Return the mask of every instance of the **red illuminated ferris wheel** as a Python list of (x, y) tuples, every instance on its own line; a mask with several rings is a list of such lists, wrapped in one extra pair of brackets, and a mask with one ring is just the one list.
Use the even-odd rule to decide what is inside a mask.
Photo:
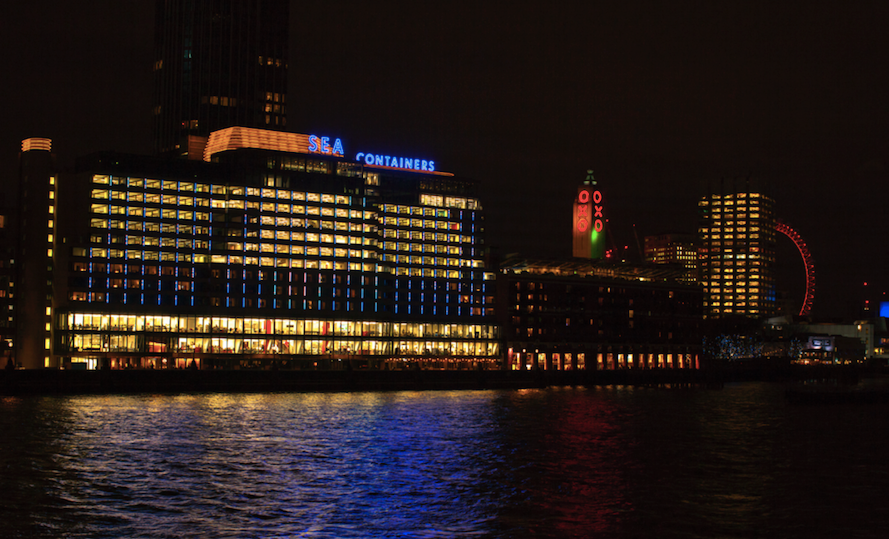
[(813, 258), (805, 242), (799, 234), (787, 224), (777, 220), (775, 227), (777, 231), (782, 233), (792, 240), (798, 249), (803, 259), (806, 275), (806, 289), (804, 301), (799, 313), (800, 316), (806, 316), (810, 314), (814, 300), (815, 282), (815, 274)]

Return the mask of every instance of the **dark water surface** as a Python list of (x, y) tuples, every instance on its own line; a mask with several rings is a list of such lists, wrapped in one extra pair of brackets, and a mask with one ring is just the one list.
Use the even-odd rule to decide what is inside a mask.
[(0, 537), (307, 537), (701, 537), (886, 537), (889, 519), (889, 405), (802, 406), (786, 403), (781, 385), (741, 384), (714, 390), (613, 387), (497, 391), (28, 397), (0, 397)]

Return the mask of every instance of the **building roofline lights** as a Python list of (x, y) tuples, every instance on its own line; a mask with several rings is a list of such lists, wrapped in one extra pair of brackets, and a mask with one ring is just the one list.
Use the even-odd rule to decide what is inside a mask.
[(214, 154), (226, 151), (249, 148), (270, 150), (291, 153), (314, 153), (309, 151), (310, 143), (310, 135), (236, 126), (212, 132), (209, 137), (204, 153), (204, 160), (209, 162)]
[[(203, 152), (203, 161), (210, 162), (214, 154), (241, 149), (258, 149), (276, 151), (287, 153), (314, 154), (344, 158), (341, 139), (331, 140), (327, 137), (237, 126), (211, 132)], [(404, 166), (389, 166), (367, 162), (359, 157), (367, 154), (360, 153), (356, 161), (366, 168), (397, 171), (417, 172), (422, 174), (452, 177), (452, 173), (436, 171), (431, 169), (427, 170), (420, 168), (421, 160), (390, 158), (392, 163), (412, 163)], [(423, 165), (432, 162), (422, 161)]]
[(34, 150), (51, 151), (52, 140), (48, 138), (29, 138), (22, 141), (22, 152), (25, 152)]

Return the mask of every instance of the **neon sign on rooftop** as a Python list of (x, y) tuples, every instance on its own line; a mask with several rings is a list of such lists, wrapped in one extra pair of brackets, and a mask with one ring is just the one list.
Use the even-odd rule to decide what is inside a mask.
[[(204, 160), (210, 161), (213, 154), (226, 151), (245, 148), (253, 148), (295, 153), (321, 154), (337, 157), (345, 157), (342, 139), (325, 136), (290, 133), (254, 128), (249, 128), (236, 126), (213, 132), (210, 136), (204, 151)], [(384, 167), (409, 171), (451, 175), (437, 171), (433, 160), (359, 152), (354, 160), (368, 166)]]

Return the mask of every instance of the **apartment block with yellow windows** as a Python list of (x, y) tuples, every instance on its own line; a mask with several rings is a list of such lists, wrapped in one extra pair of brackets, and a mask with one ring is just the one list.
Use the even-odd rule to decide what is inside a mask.
[(757, 180), (727, 180), (712, 184), (708, 193), (699, 200), (700, 220), (699, 234), (702, 242), (701, 261), (701, 282), (704, 288), (705, 311), (710, 318), (737, 315), (763, 318), (774, 313), (776, 304), (775, 279), (775, 251), (776, 235), (773, 200)]

